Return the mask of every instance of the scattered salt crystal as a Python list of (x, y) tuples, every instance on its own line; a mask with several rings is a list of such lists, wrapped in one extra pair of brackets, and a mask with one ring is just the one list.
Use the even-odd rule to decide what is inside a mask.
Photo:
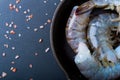
[(11, 40), (11, 37), (7, 38), (10, 40)]
[(12, 20), (10, 24), (13, 25), (14, 23)]
[(9, 26), (9, 25), (6, 21), (5, 26)]
[(9, 6), (11, 7), (12, 5), (10, 2)]
[(27, 27), (27, 29), (30, 29), (30, 27)]
[(51, 23), (51, 20), (49, 19), (46, 21), (49, 23)]
[(33, 54), (36, 56), (38, 56), (38, 53)]
[(28, 16), (30, 19), (33, 18), (33, 14), (29, 14), (31, 15)]
[(7, 39), (8, 39), (8, 35), (6, 34), (3, 36)]
[(10, 3), (9, 6), (10, 11), (11, 10), (13, 10), (17, 7), (16, 6)]
[(7, 76), (7, 73), (6, 72), (2, 72), (2, 75), (1, 75), (3, 78)]
[(15, 50), (15, 47), (12, 47), (12, 50)]
[(17, 25), (14, 24), (13, 27), (16, 28), (17, 28)]
[(39, 39), (39, 43), (41, 43), (43, 40), (44, 39)]
[(45, 22), (44, 25), (47, 25), (47, 22)]
[(21, 56), (17, 55), (16, 54), (15, 59), (17, 59)]
[(28, 14), (30, 11), (30, 9), (27, 9)]
[(16, 31), (12, 30), (11, 29), (10, 34), (15, 34), (15, 32)]
[(11, 64), (15, 64), (14, 60), (13, 62), (12, 60)]
[(19, 9), (23, 8), (21, 7), (23, 6), (19, 6)]
[(8, 35), (4, 34), (6, 35), (4, 35), (6, 39), (9, 39)]
[(6, 31), (7, 35), (9, 32), (10, 31)]
[(44, 1), (44, 3), (47, 3), (47, 1)]
[(40, 29), (43, 29), (45, 27), (42, 25), (41, 24)]
[(34, 66), (31, 64), (29, 64), (29, 67), (32, 68)]
[(10, 70), (11, 70), (15, 67), (11, 67)]
[(33, 18), (33, 14), (29, 14), (31, 15), (26, 15), (26, 20), (27, 22)]
[(4, 47), (8, 48), (9, 47), (8, 44), (4, 44)]
[(13, 5), (14, 10), (16, 7), (16, 5)]
[(9, 24), (9, 27), (12, 27), (12, 24)]
[(6, 53), (2, 53), (2, 56), (5, 57), (6, 55)]
[(57, 3), (54, 3), (54, 5), (57, 5)]
[(30, 19), (26, 19), (27, 23), (29, 20)]
[(34, 32), (38, 31), (38, 29), (36, 28), (34, 28)]
[(11, 67), (10, 69), (12, 72), (16, 72), (17, 70), (17, 68)]
[(21, 37), (21, 34), (19, 32), (18, 37)]
[(19, 9), (17, 8), (14, 9), (16, 10), (14, 11), (19, 12)]
[(16, 0), (16, 4), (20, 3), (21, 0)]
[(48, 14), (49, 13), (45, 13), (46, 17)]
[(22, 12), (25, 14), (27, 14), (27, 11)]
[(45, 50), (46, 54), (50, 49), (51, 48), (46, 48)]

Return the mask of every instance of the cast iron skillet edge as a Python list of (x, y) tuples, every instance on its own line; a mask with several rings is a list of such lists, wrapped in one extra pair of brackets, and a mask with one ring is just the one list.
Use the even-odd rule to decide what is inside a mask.
[(54, 22), (56, 18), (57, 14), (59, 11), (59, 10), (64, 2), (65, 2), (65, 0), (61, 2), (60, 2), (57, 7), (53, 15), (52, 22), (50, 30), (50, 40), (51, 48), (53, 52), (53, 55), (57, 62), (59, 66), (65, 74), (67, 78), (68, 79), (69, 79), (68, 75), (64, 68), (62, 66), (59, 60), (58, 59), (56, 54), (54, 53), (56, 52), (54, 48), (53, 36), (53, 32), (52, 34), (54, 28), (53, 28), (54, 26)]

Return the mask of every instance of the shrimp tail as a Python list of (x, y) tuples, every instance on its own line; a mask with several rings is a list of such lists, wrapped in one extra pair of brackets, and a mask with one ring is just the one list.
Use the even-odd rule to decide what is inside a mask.
[(97, 71), (99, 67), (99, 65), (95, 59), (91, 54), (90, 51), (85, 43), (81, 42), (80, 44), (79, 42), (79, 49), (78, 47), (79, 51), (78, 53), (75, 57), (75, 63), (76, 63), (78, 67), (81, 72), (82, 73), (86, 75), (86, 77), (90, 77), (89, 78), (94, 75)]

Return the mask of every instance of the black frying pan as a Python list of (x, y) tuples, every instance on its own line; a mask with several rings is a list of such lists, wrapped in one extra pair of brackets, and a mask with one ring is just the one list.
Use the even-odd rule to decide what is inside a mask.
[(85, 80), (85, 78), (79, 71), (76, 66), (74, 62), (74, 58), (75, 54), (68, 44), (66, 40), (65, 33), (65, 29), (67, 21), (70, 15), (72, 9), (75, 5), (79, 5), (85, 2), (86, 1), (88, 0), (65, 0), (61, 2), (57, 8), (53, 17), (53, 21), (51, 27), (50, 36), (51, 44), (53, 52), (54, 55), (58, 63), (63, 70), (67, 76), (68, 79), (73, 80)]

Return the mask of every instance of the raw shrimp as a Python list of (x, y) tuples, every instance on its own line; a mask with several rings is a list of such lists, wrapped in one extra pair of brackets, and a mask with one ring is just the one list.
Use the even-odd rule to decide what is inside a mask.
[[(114, 43), (114, 39), (113, 41), (111, 40), (112, 36), (110, 36), (111, 30), (113, 28), (118, 26), (120, 24), (116, 22), (112, 22), (111, 23), (110, 18), (114, 18), (118, 17), (114, 14), (106, 13), (103, 14), (100, 14), (100, 15), (92, 19), (94, 20), (90, 21), (89, 25), (90, 29), (89, 30), (88, 35), (91, 39), (90, 38), (92, 45), (92, 46), (97, 47), (99, 46), (100, 44), (100, 50), (99, 52), (97, 48), (96, 49), (92, 54), (90, 51), (86, 43), (82, 42), (79, 43), (78, 51), (79, 51), (77, 55), (75, 57), (75, 62), (79, 69), (82, 74), (88, 78), (92, 80), (102, 80), (100, 79), (105, 80), (114, 79), (120, 76), (120, 71), (119, 73), (120, 67), (120, 63), (116, 61), (120, 58), (120, 51), (119, 53), (120, 46), (118, 46), (115, 50), (113, 49), (111, 44)], [(97, 40), (92, 40), (95, 39)], [(96, 44), (93, 43), (95, 42)], [(95, 38), (92, 38), (93, 37)]]
[[(119, 15), (118, 18), (112, 19), (110, 20), (114, 22), (119, 22), (119, 26), (117, 30), (117, 33), (120, 32), (120, 0), (91, 0), (85, 3), (87, 3), (89, 2), (90, 3), (95, 7), (93, 8), (102, 7), (105, 9), (115, 10)], [(84, 9), (86, 10), (83, 10), (83, 12), (88, 11), (88, 9)], [(82, 8), (80, 6), (78, 10)], [(89, 7), (89, 6), (90, 5), (86, 6)]]
[[(74, 7), (70, 17), (67, 24), (66, 31), (66, 37), (68, 42), (74, 51), (77, 53), (78, 52), (77, 48), (78, 50), (78, 46), (80, 42), (86, 42), (86, 31), (85, 31), (89, 21), (89, 16), (93, 7), (93, 5), (89, 2), (88, 2), (84, 4), (79, 7), (79, 16), (78, 14), (77, 16), (78, 12), (78, 6), (76, 6)], [(90, 10), (85, 13), (83, 13), (82, 12), (84, 12), (84, 9), (87, 10), (85, 9)], [(89, 4), (89, 7), (86, 6)], [(81, 10), (80, 9), (81, 7)], [(81, 14), (80, 13), (81, 12)]]
[[(91, 55), (91, 53), (89, 49), (86, 44), (87, 43), (82, 42), (80, 43), (79, 44), (79, 51), (77, 55), (75, 57), (75, 62), (80, 71), (84, 76), (90, 80), (109, 80), (118, 78), (120, 75), (120, 71), (119, 73), (120, 69), (120, 63), (118, 63), (111, 67), (112, 66), (105, 67), (101, 65), (98, 59), (95, 59), (97, 58), (93, 55)], [(98, 54), (98, 52), (96, 51), (93, 53)]]
[[(120, 75), (120, 65), (119, 61), (120, 57), (120, 46), (119, 46), (115, 49), (113, 49), (114, 41), (111, 40), (112, 37), (110, 36), (111, 32), (111, 30), (115, 27), (119, 28), (120, 24), (118, 24), (120, 23), (115, 21), (119, 21), (119, 14), (117, 17), (117, 14), (112, 14), (108, 13), (99, 15), (96, 17), (91, 21), (89, 21), (89, 18), (91, 13), (94, 7), (95, 8), (100, 7), (105, 9), (106, 8), (110, 8), (111, 10), (113, 9), (111, 5), (115, 5), (118, 9), (119, 3), (117, 3), (116, 4), (114, 0), (113, 3), (109, 0), (92, 0), (85, 3), (80, 6), (76, 6), (74, 7), (70, 17), (68, 20), (66, 30), (66, 35), (67, 41), (76, 54), (75, 58), (74, 60), (80, 71), (83, 75), (92, 80), (105, 80), (118, 78)], [(92, 53), (90, 50), (90, 47), (92, 47), (94, 48), (94, 51)], [(88, 46), (89, 42), (88, 43), (88, 39), (92, 44), (89, 48)], [(88, 31), (87, 25), (89, 27), (90, 27)], [(118, 10), (117, 12), (119, 13)], [(117, 0), (115, 1), (117, 2)], [(118, 30), (117, 28), (116, 30)], [(88, 25), (89, 23), (89, 26)]]

